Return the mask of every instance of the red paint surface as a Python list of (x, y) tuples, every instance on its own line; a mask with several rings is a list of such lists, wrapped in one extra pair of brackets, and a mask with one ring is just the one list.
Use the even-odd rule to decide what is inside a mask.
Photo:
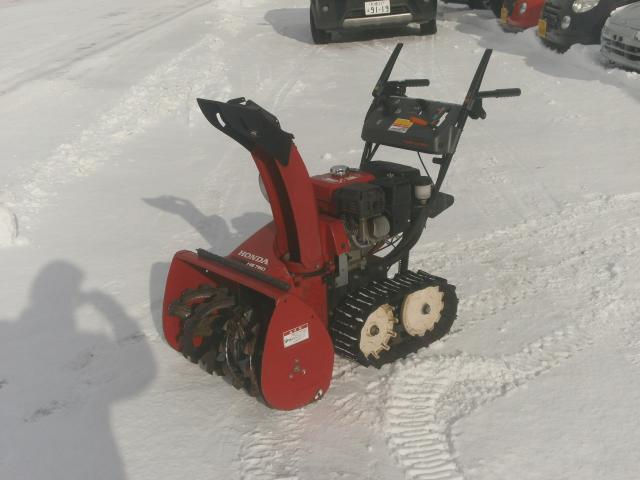
[(336, 190), (348, 185), (358, 183), (366, 183), (375, 180), (374, 175), (362, 171), (354, 170), (349, 172), (344, 177), (337, 177), (329, 173), (315, 176), (311, 178), (319, 210), (323, 213), (335, 214), (335, 204), (333, 201), (333, 196)]
[[(318, 395), (323, 395), (329, 388), (332, 373), (334, 353), (331, 339), (324, 324), (309, 305), (294, 295), (283, 295), (277, 302), (266, 337), (262, 363), (261, 383), (263, 396), (268, 405), (276, 409), (288, 410), (301, 407), (311, 402)], [(284, 334), (288, 331), (307, 324), (309, 339), (288, 347), (284, 346)]]
[(545, 0), (531, 0), (527, 1), (527, 9), (524, 14), (520, 14), (520, 8), (524, 0), (517, 0), (512, 13), (507, 19), (507, 22), (510, 26), (525, 29), (537, 26)]

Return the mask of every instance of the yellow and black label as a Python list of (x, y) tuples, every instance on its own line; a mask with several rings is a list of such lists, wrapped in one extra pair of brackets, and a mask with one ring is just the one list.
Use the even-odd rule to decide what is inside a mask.
[(390, 129), (387, 130), (405, 134), (413, 124), (412, 120), (401, 118), (396, 118), (396, 119), (389, 128)]

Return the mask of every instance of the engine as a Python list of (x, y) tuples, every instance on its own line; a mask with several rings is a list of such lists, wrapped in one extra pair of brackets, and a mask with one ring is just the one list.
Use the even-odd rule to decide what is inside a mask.
[(385, 214), (386, 200), (383, 188), (373, 183), (356, 183), (337, 190), (334, 197), (336, 206), (336, 212), (343, 220), (351, 241), (352, 246), (360, 250), (368, 250), (388, 238), (391, 232), (391, 223), (389, 217)]
[(332, 167), (330, 174), (315, 178), (333, 185), (329, 206), (332, 216), (340, 217), (350, 238), (351, 250), (338, 259), (339, 271), (333, 284), (334, 291), (349, 283), (351, 289), (359, 284), (358, 278), (371, 262), (375, 262), (379, 258), (374, 254), (396, 242), (411, 226), (414, 207), (426, 204), (432, 189), (431, 178), (420, 175), (420, 171), (412, 167), (389, 162), (375, 161), (368, 164), (365, 170), (356, 170), (341, 166)]
[(412, 209), (415, 203), (424, 204), (428, 200), (431, 190), (431, 178), (421, 176), (418, 169), (399, 164), (378, 161), (368, 164), (366, 171), (376, 177), (372, 182), (348, 185), (335, 192), (336, 213), (345, 219), (347, 229), (356, 248), (365, 249), (389, 238), (403, 233), (410, 225)]

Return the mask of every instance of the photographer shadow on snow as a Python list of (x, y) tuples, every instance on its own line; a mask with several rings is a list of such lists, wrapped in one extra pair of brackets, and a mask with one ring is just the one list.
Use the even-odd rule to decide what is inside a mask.
[[(265, 20), (272, 26), (275, 31), (281, 35), (303, 43), (314, 45), (311, 35), (310, 28), (309, 8), (282, 8), (268, 11), (265, 15)], [(411, 26), (380, 29), (355, 30), (350, 32), (341, 32), (338, 34), (334, 34), (331, 43), (343, 43), (408, 36), (420, 35), (419, 29)]]
[(3, 371), (10, 365), (10, 369), (0, 374), (5, 383), (2, 389), (2, 402), (13, 423), (8, 429), (16, 428), (8, 447), (15, 452), (5, 458), (7, 471), (30, 472), (23, 478), (38, 479), (63, 478), (85, 478), (118, 480), (126, 478), (122, 460), (112, 433), (110, 413), (113, 404), (140, 393), (156, 375), (156, 367), (149, 345), (137, 324), (112, 297), (98, 290), (83, 288), (84, 273), (68, 261), (54, 261), (43, 268), (33, 282), (30, 295), (30, 304), (20, 315), (17, 322), (0, 322), (0, 338), (6, 339), (1, 354)]
[[(226, 220), (218, 215), (206, 215), (201, 211), (189, 200), (169, 195), (142, 199), (146, 203), (155, 208), (180, 217), (200, 235), (207, 245), (184, 245), (185, 249), (195, 250), (196, 248), (203, 247), (221, 255), (226, 255), (257, 230), (272, 220), (270, 215), (260, 212), (248, 212), (231, 220), (231, 226), (236, 232), (232, 232)], [(166, 262), (157, 262), (151, 266), (149, 289), (150, 309), (154, 325), (161, 338), (165, 339), (162, 327), (162, 304), (165, 285), (170, 263)]]

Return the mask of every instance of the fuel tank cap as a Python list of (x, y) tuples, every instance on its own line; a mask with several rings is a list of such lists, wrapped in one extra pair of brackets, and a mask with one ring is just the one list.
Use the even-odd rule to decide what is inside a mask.
[(330, 174), (336, 177), (342, 177), (346, 176), (349, 170), (349, 167), (345, 165), (337, 165), (330, 167)]

